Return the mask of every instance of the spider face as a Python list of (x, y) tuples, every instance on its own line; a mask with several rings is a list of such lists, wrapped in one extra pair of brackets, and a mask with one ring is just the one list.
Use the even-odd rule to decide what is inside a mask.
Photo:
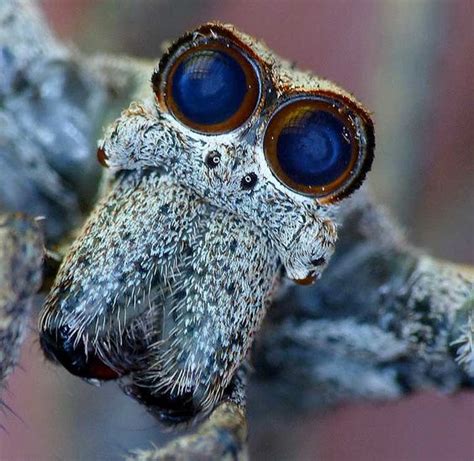
[(154, 408), (163, 422), (176, 423), (211, 409), (221, 398), (240, 364), (245, 358), (283, 268), (289, 278), (305, 283), (318, 278), (333, 252), (336, 238), (336, 203), (359, 187), (371, 165), (374, 145), (373, 126), (366, 111), (351, 95), (327, 81), (295, 69), (250, 37), (222, 24), (207, 24), (180, 38), (166, 53), (152, 74), (152, 91), (147, 99), (133, 103), (106, 132), (97, 156), (116, 178), (108, 195), (97, 206), (65, 260), (41, 316), (42, 344), (45, 351), (77, 375), (102, 380), (128, 376), (126, 387), (130, 394)]
[[(372, 162), (374, 144), (373, 125), (367, 112), (354, 98), (330, 82), (291, 68), (287, 63), (264, 48), (260, 43), (228, 26), (208, 24), (179, 39), (161, 60), (152, 77), (152, 83), (159, 115), (164, 116), (163, 125), (169, 125), (184, 136), (196, 135), (196, 142), (182, 148), (209, 152), (215, 142), (230, 153), (236, 149), (246, 148), (252, 157), (248, 162), (264, 176), (266, 182), (271, 182), (285, 193), (291, 191), (290, 198), (301, 202), (302, 198), (309, 198), (308, 203), (331, 204), (350, 194), (361, 184)], [(246, 155), (240, 152), (236, 160), (245, 161)]]

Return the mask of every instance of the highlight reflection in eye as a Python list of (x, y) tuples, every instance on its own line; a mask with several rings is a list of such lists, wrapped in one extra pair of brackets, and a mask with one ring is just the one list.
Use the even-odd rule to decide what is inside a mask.
[[(333, 201), (339, 198), (338, 193), (346, 195), (352, 191), (356, 185), (350, 190), (351, 184), (361, 180), (369, 165), (361, 165), (366, 151), (347, 111), (340, 111), (327, 101), (309, 98), (291, 101), (279, 109), (272, 117), (265, 133), (264, 146), (266, 158), (275, 176), (284, 184), (296, 192), (320, 198), (329, 197), (326, 201)], [(356, 171), (358, 165), (366, 168), (360, 168)]]
[(184, 124), (196, 130), (208, 133), (221, 133), (230, 131), (242, 125), (252, 114), (258, 102), (260, 91), (259, 79), (255, 68), (240, 50), (217, 43), (213, 43), (189, 49), (175, 60), (167, 76), (165, 101), (173, 115)]

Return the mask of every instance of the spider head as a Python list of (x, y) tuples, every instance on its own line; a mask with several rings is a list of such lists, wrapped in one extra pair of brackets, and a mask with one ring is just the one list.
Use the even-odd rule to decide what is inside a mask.
[(335, 217), (338, 203), (361, 186), (372, 163), (374, 147), (374, 129), (369, 113), (351, 94), (329, 81), (299, 70), (267, 49), (263, 44), (229, 26), (218, 23), (208, 23), (178, 39), (161, 59), (152, 76), (153, 94), (149, 98), (131, 105), (108, 131), (100, 144), (99, 157), (114, 171), (157, 168), (216, 207), (224, 209), (258, 226), (276, 246), (290, 278), (302, 280), (319, 275), (324, 264), (312, 264), (311, 261), (328, 261), (333, 251), (336, 238)]

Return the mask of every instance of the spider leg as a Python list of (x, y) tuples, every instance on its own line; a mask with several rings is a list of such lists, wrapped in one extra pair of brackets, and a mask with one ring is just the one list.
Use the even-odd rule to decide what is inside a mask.
[(14, 367), (18, 359), (20, 348), (25, 332), (34, 297), (41, 285), (43, 268), (43, 233), (37, 221), (22, 214), (0, 214), (0, 387)]
[(247, 367), (244, 363), (235, 375), (223, 399), (210, 414), (208, 418), (190, 434), (178, 437), (163, 447), (134, 451), (126, 459), (130, 461), (145, 461), (178, 460), (189, 461), (197, 459), (210, 461), (215, 459), (230, 460), (248, 460), (247, 447), (247, 436), (248, 432), (245, 403), (245, 394)]

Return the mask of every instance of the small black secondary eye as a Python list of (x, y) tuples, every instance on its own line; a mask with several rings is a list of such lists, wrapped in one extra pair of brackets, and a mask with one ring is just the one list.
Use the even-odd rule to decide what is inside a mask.
[(326, 261), (324, 257), (319, 257), (314, 259), (310, 262), (315, 266), (319, 266), (325, 264)]
[(221, 158), (221, 157), (220, 153), (216, 152), (210, 152), (206, 157), (205, 162), (208, 167), (212, 169), (218, 166), (220, 162)]
[(241, 188), (244, 190), (249, 190), (253, 188), (256, 184), (258, 179), (256, 174), (252, 172), (247, 174), (242, 178), (241, 183)]
[(208, 133), (221, 133), (233, 130), (241, 125), (248, 119), (255, 109), (259, 100), (260, 88), (259, 79), (255, 68), (247, 57), (237, 48), (217, 42), (203, 45), (192, 48), (186, 51), (174, 61), (167, 75), (165, 101), (173, 115), (184, 124), (196, 130)]

